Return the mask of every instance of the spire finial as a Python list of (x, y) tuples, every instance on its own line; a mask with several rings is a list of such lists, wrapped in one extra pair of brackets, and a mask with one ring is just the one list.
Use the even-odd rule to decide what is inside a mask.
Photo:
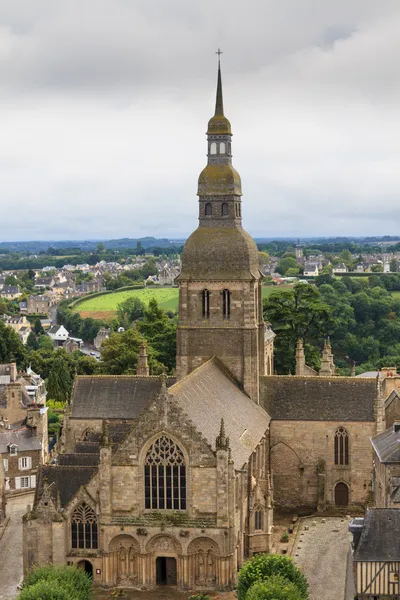
[(223, 52), (218, 47), (218, 51), (216, 53), (218, 56), (218, 70), (217, 87), (216, 100), (215, 115), (222, 116), (224, 115), (223, 106), (222, 83), (220, 63), (220, 56)]

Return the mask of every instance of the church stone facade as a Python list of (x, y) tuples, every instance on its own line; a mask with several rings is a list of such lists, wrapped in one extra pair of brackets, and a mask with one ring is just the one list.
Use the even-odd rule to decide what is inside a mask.
[(232, 589), (239, 566), (254, 552), (272, 552), (273, 505), (292, 509), (302, 506), (322, 510), (333, 505), (365, 504), (371, 493), (372, 455), (368, 438), (385, 429), (385, 386), (380, 380), (335, 377), (332, 353), (326, 343), (322, 373), (307, 370), (299, 341), (297, 376), (275, 376), (273, 366), (274, 335), (269, 324), (263, 321), (261, 277), (256, 244), (242, 226), (241, 180), (232, 165), (231, 126), (223, 111), (221, 74), (218, 68), (216, 110), (208, 125), (208, 161), (198, 180), (199, 225), (184, 247), (179, 285), (179, 313), (176, 378), (149, 376), (145, 345), (142, 349), (137, 376), (78, 376), (75, 381), (70, 408), (65, 418), (57, 464), (41, 467), (34, 504), (24, 518), (24, 570), (41, 563), (76, 563), (88, 570), (98, 585), (149, 589), (162, 584), (195, 590)]

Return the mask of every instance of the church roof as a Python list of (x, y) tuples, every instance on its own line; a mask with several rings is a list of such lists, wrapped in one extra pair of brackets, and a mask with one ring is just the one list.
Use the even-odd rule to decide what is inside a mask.
[(87, 485), (92, 477), (98, 470), (98, 466), (63, 466), (58, 465), (54, 466), (43, 466), (40, 471), (38, 486), (36, 493), (36, 498), (40, 498), (44, 484), (55, 484), (55, 489), (60, 495), (61, 507), (66, 507), (71, 500), (83, 485)]
[(400, 432), (395, 425), (385, 431), (373, 437), (371, 440), (373, 447), (381, 463), (400, 463)]
[[(121, 375), (105, 375), (101, 376), (78, 376), (75, 381), (72, 397), (72, 418), (83, 419), (134, 419), (144, 410), (150, 400), (160, 392), (161, 384), (159, 377), (141, 377)], [(175, 382), (175, 378), (168, 378), (167, 385), (171, 385)]]
[(393, 509), (385, 508), (372, 508), (367, 510), (360, 539), (354, 554), (354, 561), (400, 561), (400, 556), (399, 532), (400, 526), (400, 510), (397, 508)]
[(223, 366), (216, 358), (212, 358), (169, 389), (169, 394), (189, 417), (198, 431), (200, 431), (211, 447), (215, 449), (215, 442), (220, 430), (221, 417), (224, 419), (226, 434), (229, 438), (233, 461), (237, 469), (242, 468), (267, 431), (270, 421), (268, 414), (241, 391), (233, 379)]
[(274, 420), (335, 421), (374, 421), (374, 406), (377, 395), (376, 379), (362, 379), (346, 377), (323, 377), (277, 376), (266, 376), (260, 378), (260, 403)]

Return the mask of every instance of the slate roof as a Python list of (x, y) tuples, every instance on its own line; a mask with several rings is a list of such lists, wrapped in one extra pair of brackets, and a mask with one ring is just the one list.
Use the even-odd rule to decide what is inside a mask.
[(95, 453), (74, 453), (58, 454), (58, 464), (62, 466), (68, 465), (69, 466), (98, 466), (100, 458), (99, 453)]
[(381, 463), (400, 463), (400, 431), (395, 431), (393, 426), (385, 431), (371, 438), (371, 442), (376, 453)]
[(35, 436), (33, 434), (31, 430), (26, 428), (16, 430), (11, 429), (0, 432), (0, 453), (8, 452), (8, 447), (10, 444), (14, 444), (18, 446), (18, 452), (37, 450), (41, 450), (42, 446), (40, 440)]
[[(76, 377), (72, 398), (72, 418), (97, 419), (134, 419), (143, 411), (149, 402), (160, 392), (161, 384), (159, 377), (116, 376), (107, 375), (105, 376), (80, 376)], [(175, 378), (168, 378), (167, 385), (171, 385), (175, 382)]]
[(38, 486), (36, 493), (36, 498), (40, 498), (44, 483), (55, 483), (55, 488), (60, 494), (61, 507), (66, 507), (70, 501), (78, 491), (81, 486), (88, 484), (91, 478), (97, 471), (97, 466), (66, 466), (54, 465), (52, 466), (43, 466), (40, 471)]
[(400, 519), (400, 510), (397, 508), (393, 509), (385, 508), (371, 508), (367, 510), (361, 535), (360, 540), (354, 553), (354, 561), (400, 561), (400, 545), (399, 541)]
[(215, 450), (215, 441), (219, 433), (221, 418), (224, 418), (226, 435), (229, 437), (233, 460), (237, 469), (242, 468), (248, 460), (250, 456), (265, 434), (269, 426), (270, 418), (263, 409), (242, 392), (230, 375), (216, 358), (212, 358), (169, 389), (169, 394), (189, 417), (197, 429), (204, 436), (211, 447)]
[(260, 377), (260, 403), (274, 420), (337, 421), (374, 421), (374, 404), (377, 392), (375, 379), (340, 377), (329, 377), (273, 376)]

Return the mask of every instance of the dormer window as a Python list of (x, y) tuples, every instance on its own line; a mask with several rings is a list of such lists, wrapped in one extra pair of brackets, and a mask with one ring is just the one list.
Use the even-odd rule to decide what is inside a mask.
[(9, 447), (9, 452), (10, 456), (17, 455), (18, 450), (18, 446), (14, 444), (10, 444)]

